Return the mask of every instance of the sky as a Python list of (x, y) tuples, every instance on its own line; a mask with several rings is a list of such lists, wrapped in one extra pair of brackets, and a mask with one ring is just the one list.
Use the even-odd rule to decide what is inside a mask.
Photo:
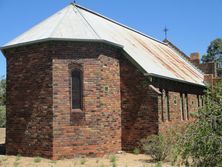
[[(222, 0), (76, 0), (77, 4), (90, 9), (128, 26), (140, 31), (159, 40), (164, 40), (164, 34), (163, 30), (166, 25), (169, 30), (168, 35), (168, 39), (188, 55), (192, 52), (200, 52), (201, 55), (206, 53), (207, 48), (211, 41), (216, 38), (222, 38), (222, 19), (221, 21), (222, 12), (221, 14)], [(0, 46), (2, 46), (30, 28), (69, 4), (73, 0), (0, 0)], [(3, 55), (0, 52), (0, 77), (6, 75), (6, 61)]]

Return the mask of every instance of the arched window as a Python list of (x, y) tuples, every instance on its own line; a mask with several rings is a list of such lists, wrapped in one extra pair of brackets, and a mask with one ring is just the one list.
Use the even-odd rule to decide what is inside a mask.
[(72, 97), (71, 95), (72, 99), (71, 98), (72, 105), (72, 109), (81, 109), (82, 111), (82, 106), (83, 102), (82, 97), (83, 88), (82, 83), (82, 71), (78, 69), (74, 69), (71, 73), (71, 91)]

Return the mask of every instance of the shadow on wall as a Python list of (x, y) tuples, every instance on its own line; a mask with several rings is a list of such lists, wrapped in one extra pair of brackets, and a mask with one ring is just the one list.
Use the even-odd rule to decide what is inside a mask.
[(121, 102), (121, 107), (122, 111), (121, 115), (122, 123), (122, 149), (125, 151), (131, 151), (137, 147), (140, 147), (141, 143), (140, 142), (141, 140), (149, 135), (158, 133), (158, 96), (152, 96), (153, 93), (150, 91), (148, 87), (143, 85), (144, 78), (143, 74), (136, 69), (129, 61), (125, 60), (121, 62)]
[(5, 144), (0, 144), (0, 155), (5, 155), (6, 153)]

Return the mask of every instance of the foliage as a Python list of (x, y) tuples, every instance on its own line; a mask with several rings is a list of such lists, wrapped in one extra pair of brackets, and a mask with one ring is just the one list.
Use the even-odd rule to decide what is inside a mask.
[(133, 151), (134, 154), (137, 155), (141, 153), (139, 152), (141, 152), (139, 148), (135, 148)]
[(6, 80), (5, 79), (1, 79), (0, 82), (0, 105), (3, 106), (6, 104)]
[(168, 155), (169, 155), (172, 148), (172, 141), (170, 140), (168, 140), (168, 138), (162, 134), (158, 134), (160, 135), (153, 135), (149, 136), (141, 141), (143, 146), (144, 153), (149, 155), (156, 161), (161, 161), (165, 160)]
[(81, 158), (80, 160), (80, 164), (83, 165), (86, 163), (86, 159), (85, 158)]
[(220, 38), (216, 38), (218, 39), (213, 40), (208, 47), (207, 52), (207, 54), (202, 56), (202, 61), (205, 62), (211, 62), (217, 60), (218, 58), (222, 56), (222, 39)]
[(112, 167), (117, 167), (117, 166), (116, 162), (113, 162), (112, 165)]
[(110, 162), (115, 163), (117, 159), (118, 158), (114, 155), (112, 155), (109, 157), (110, 161)]
[(41, 162), (42, 158), (41, 160), (41, 157), (37, 156), (36, 158), (35, 156), (34, 162), (37, 163)]
[(175, 165), (175, 161), (179, 159), (178, 156), (177, 142), (180, 137), (183, 133), (187, 127), (187, 125), (181, 124), (182, 125), (178, 125), (171, 127), (167, 127), (169, 128), (165, 131), (157, 135), (153, 135), (149, 136), (146, 138), (141, 140), (141, 142), (143, 146), (143, 150), (145, 153), (146, 154), (150, 155), (156, 162), (160, 162), (166, 160), (171, 161), (173, 165), (174, 163)]
[(213, 88), (213, 90), (207, 92), (204, 99), (204, 106), (199, 110), (196, 121), (188, 125), (187, 129), (186, 129), (184, 134), (180, 136), (177, 144), (178, 154), (182, 157), (183, 163), (187, 166), (195, 166), (199, 167), (216, 166), (222, 166), (222, 108), (222, 83), (218, 83), (218, 85)]
[(155, 165), (155, 167), (162, 167), (162, 162), (157, 162)]
[(16, 161), (19, 161), (21, 159), (21, 155), (19, 153), (16, 157)]
[(5, 128), (6, 122), (6, 113), (5, 106), (0, 106), (0, 128)]
[(218, 66), (217, 70), (218, 76), (221, 76), (222, 74), (222, 39), (220, 38), (216, 38), (218, 39), (213, 40), (208, 47), (207, 52), (208, 53), (202, 56), (202, 60), (204, 63), (209, 62), (217, 62)]
[(20, 163), (16, 161), (13, 163), (13, 167), (18, 167)]
[(6, 101), (6, 80), (2, 78), (1, 80), (0, 78), (0, 128), (4, 128), (6, 123), (6, 111), (5, 107)]

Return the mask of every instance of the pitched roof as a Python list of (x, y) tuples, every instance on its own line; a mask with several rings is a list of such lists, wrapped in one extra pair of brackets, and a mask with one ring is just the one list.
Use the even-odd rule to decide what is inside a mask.
[(176, 51), (182, 56), (188, 60), (189, 60), (189, 57), (181, 50), (175, 45), (167, 39), (164, 39), (163, 42), (167, 44), (169, 46)]
[(142, 33), (130, 28), (87, 9), (75, 4), (71, 4), (66, 7), (16, 38), (2, 47), (4, 49), (36, 42), (47, 40), (71, 40), (102, 41), (106, 41), (121, 47), (127, 54), (143, 71), (147, 75), (162, 77), (183, 82), (200, 85), (204, 85), (203, 81), (204, 77), (202, 73), (198, 70), (190, 63), (171, 48), (162, 42), (159, 41)]

